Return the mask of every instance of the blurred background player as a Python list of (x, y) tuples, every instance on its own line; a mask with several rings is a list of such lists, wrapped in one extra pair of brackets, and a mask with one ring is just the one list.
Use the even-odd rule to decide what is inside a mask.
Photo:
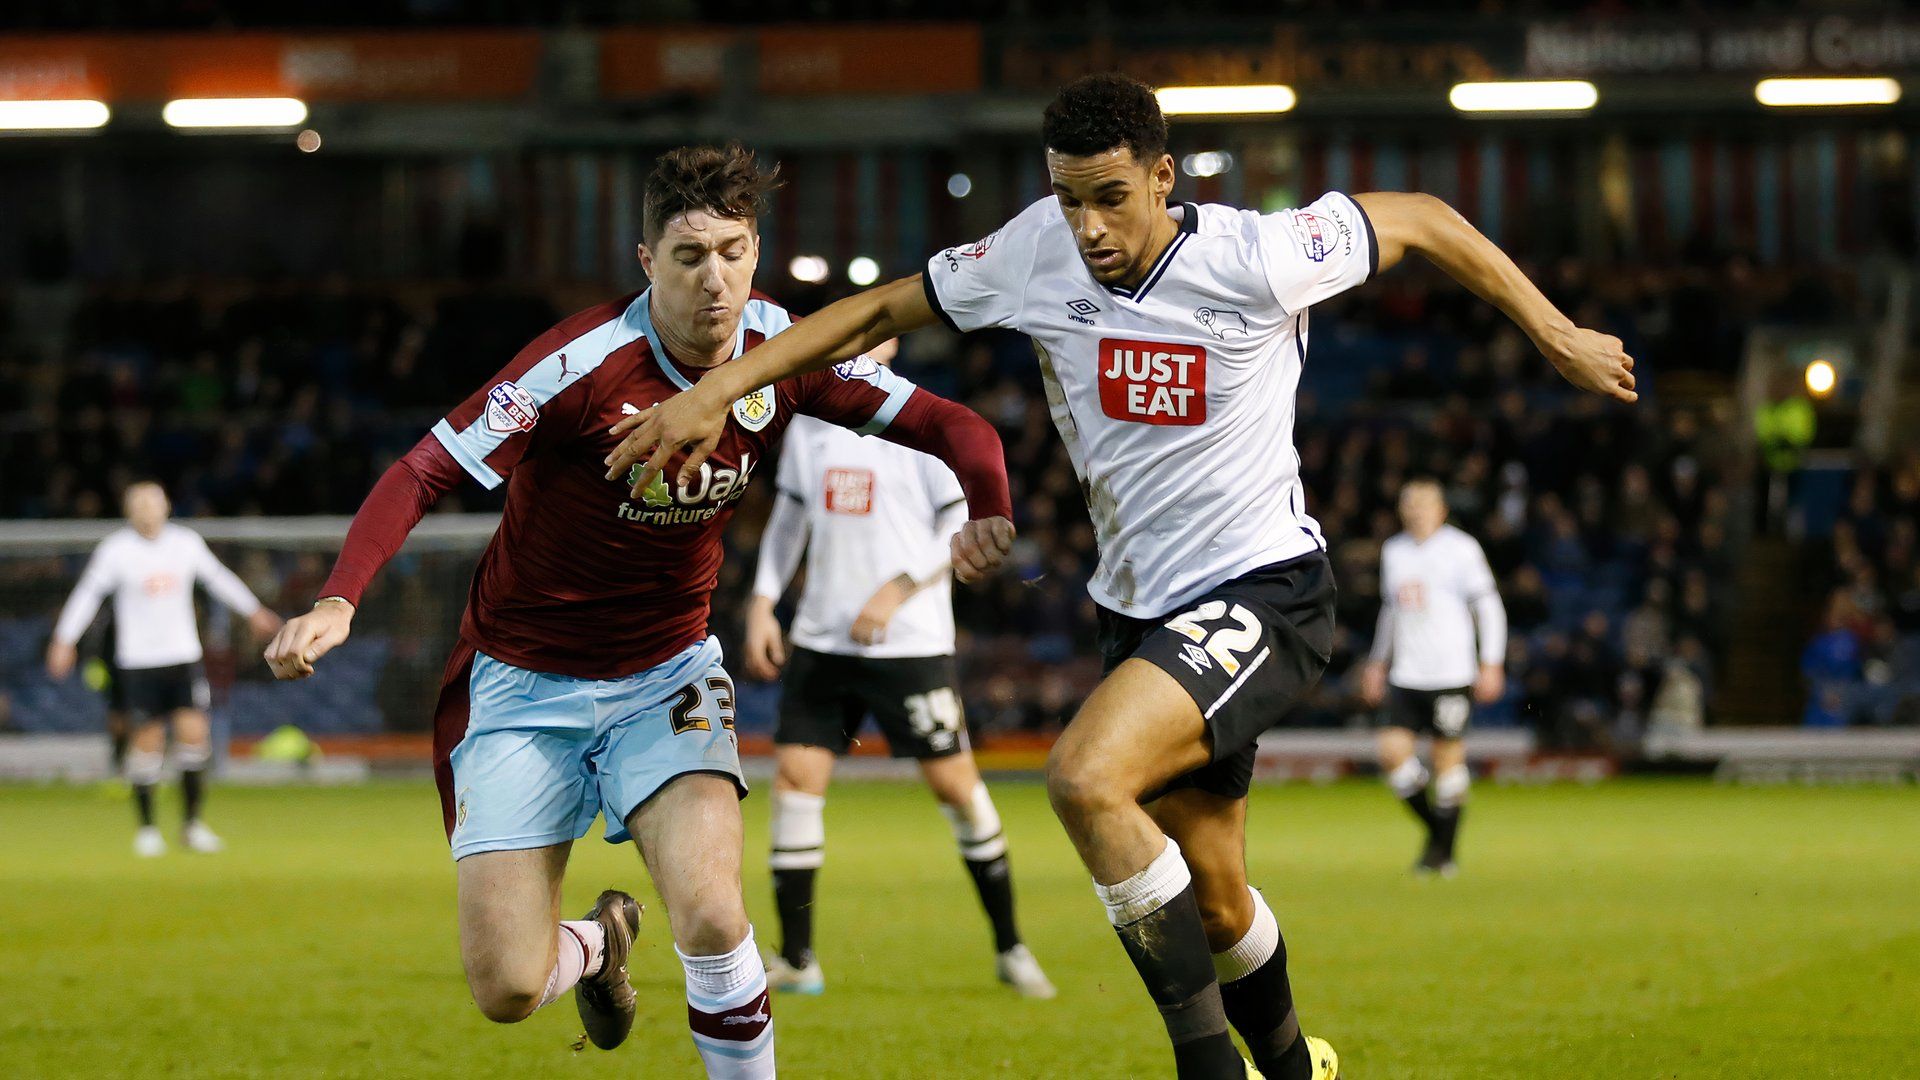
[[(950, 469), (926, 455), (802, 416), (791, 426), (778, 466), (776, 503), (761, 542), (758, 570), (746, 618), (746, 672), (755, 679), (772, 680), (786, 667), (777, 731), (770, 860), (782, 933), (780, 950), (766, 960), (773, 988), (818, 995), (825, 983), (811, 944), (816, 875), (824, 860), (824, 803), (836, 756), (847, 752), (869, 714), (884, 734), (893, 757), (915, 759), (947, 818), (993, 929), (998, 978), (1028, 997), (1053, 998), (1055, 991), (1019, 935), (1002, 823), (970, 751), (960, 695), (956, 694), (949, 540), (966, 521), (966, 497)], [(775, 610), (805, 551), (807, 572), (788, 654)], [(899, 343), (889, 340), (867, 354), (889, 367)]]
[[(1506, 615), (1487, 559), (1477, 540), (1448, 522), (1444, 492), (1436, 480), (1422, 478), (1405, 484), (1397, 503), (1404, 530), (1384, 543), (1381, 554), (1381, 608), (1370, 660), (1363, 673), (1363, 696), (1376, 708), (1385, 702), (1378, 742), (1379, 762), (1388, 784), (1426, 826), (1427, 838), (1415, 871), (1450, 876), (1456, 872), (1455, 852), (1462, 810), (1471, 781), (1463, 740), (1474, 705), (1498, 702), (1505, 690)], [(1431, 736), (1431, 771), (1418, 760), (1416, 739)]]
[(1012, 543), (1000, 440), (987, 422), (862, 358), (804, 379), (752, 388), (731, 399), (731, 421), (711, 460), (677, 482), (645, 484), (607, 464), (615, 421), (721, 372), (746, 349), (791, 324), (785, 309), (752, 294), (762, 202), (777, 180), (741, 145), (680, 147), (661, 156), (645, 185), (638, 256), (650, 287), (574, 314), (531, 343), (439, 423), (379, 481), (358, 513), (313, 611), (290, 621), (265, 654), (277, 678), (302, 678), (347, 637), (363, 590), (434, 504), (467, 479), (508, 490), (502, 520), (477, 568), (435, 715), (434, 765), (455, 872), (462, 959), (475, 1003), (491, 1021), (515, 1024), (575, 987), (578, 1011), (594, 1045), (612, 1050), (630, 1035), (637, 1000), (625, 966), (641, 916), (633, 896), (608, 888), (585, 919), (560, 920), (561, 888), (572, 847), (604, 813), (607, 843), (635, 843), (666, 909), (685, 984), (689, 1032), (710, 1078), (761, 1080), (775, 1076), (775, 1025), (741, 885), (743, 778), (734, 726), (734, 688), (708, 624), (726, 522), (794, 416), (806, 413), (937, 453), (957, 470), (977, 516), (1000, 521), (1006, 543), (976, 554), (988, 570)]
[(263, 607), (246, 585), (214, 556), (199, 533), (169, 522), (170, 502), (159, 484), (143, 482), (128, 486), (122, 500), (128, 526), (109, 534), (96, 548), (58, 619), (45, 661), (49, 677), (62, 681), (75, 669), (78, 642), (107, 597), (113, 597), (113, 682), (134, 725), (123, 773), (131, 787), (141, 823), (134, 842), (135, 853), (147, 858), (164, 854), (167, 844), (155, 823), (153, 792), (161, 777), (169, 723), (181, 772), (184, 810), (183, 845), (202, 853), (219, 852), (223, 841), (201, 820), (211, 748), (208, 692), (193, 601), (196, 582), (248, 622), (256, 636), (271, 637), (282, 624), (278, 616)]

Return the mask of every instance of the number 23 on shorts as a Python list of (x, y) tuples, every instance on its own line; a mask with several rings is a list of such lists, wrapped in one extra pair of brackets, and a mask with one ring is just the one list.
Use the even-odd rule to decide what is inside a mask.
[(711, 676), (682, 687), (669, 707), (669, 717), (674, 736), (691, 731), (710, 731), (714, 720), (718, 720), (723, 729), (734, 730), (734, 690), (730, 679), (724, 676)]

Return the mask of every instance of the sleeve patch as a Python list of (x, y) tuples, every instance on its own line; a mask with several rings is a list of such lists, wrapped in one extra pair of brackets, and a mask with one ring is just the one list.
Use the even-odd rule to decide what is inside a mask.
[(939, 255), (947, 264), (949, 271), (958, 271), (963, 264), (963, 260), (978, 261), (986, 255), (1000, 234), (998, 230), (970, 244), (945, 249)]
[(538, 421), (539, 407), (532, 394), (512, 380), (504, 380), (488, 391), (485, 418), (488, 429), (496, 433), (507, 434), (532, 432)]
[(1307, 258), (1314, 262), (1323, 262), (1335, 246), (1341, 235), (1345, 234), (1347, 246), (1351, 244), (1351, 231), (1347, 226), (1330, 217), (1318, 214), (1310, 210), (1296, 210), (1291, 212), (1290, 228), (1296, 241)]
[(851, 381), (858, 380), (877, 386), (881, 383), (881, 366), (875, 361), (864, 354), (832, 366), (833, 373), (842, 380)]

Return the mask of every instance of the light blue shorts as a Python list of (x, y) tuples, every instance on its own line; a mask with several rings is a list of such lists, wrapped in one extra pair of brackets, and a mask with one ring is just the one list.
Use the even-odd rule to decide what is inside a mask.
[(469, 727), (451, 755), (456, 808), (450, 846), (455, 860), (480, 852), (540, 848), (584, 837), (599, 814), (606, 814), (606, 841), (619, 844), (629, 839), (626, 817), (677, 776), (705, 772), (727, 776), (746, 794), (733, 723), (734, 692), (717, 639), (710, 637), (650, 669), (619, 679), (593, 680), (527, 671), (478, 652), (471, 667)]

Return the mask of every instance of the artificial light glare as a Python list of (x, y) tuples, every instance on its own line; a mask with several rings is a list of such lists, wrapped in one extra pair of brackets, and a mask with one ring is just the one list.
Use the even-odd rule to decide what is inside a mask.
[(1291, 87), (1283, 84), (1260, 84), (1254, 85), (1202, 86), (1177, 86), (1160, 88), (1155, 94), (1165, 115), (1239, 115), (1284, 113), (1292, 110), (1297, 103), (1297, 96)]
[(826, 280), (829, 275), (829, 264), (825, 258), (815, 255), (798, 255), (790, 261), (789, 272), (796, 280), (810, 284), (817, 284)]
[(1182, 170), (1187, 176), (1201, 178), (1221, 175), (1231, 170), (1234, 165), (1234, 159), (1230, 152), (1222, 151), (1204, 151), (1188, 155), (1182, 159)]
[(1837, 383), (1837, 373), (1833, 363), (1823, 359), (1818, 359), (1809, 363), (1805, 371), (1805, 381), (1809, 392), (1813, 397), (1822, 398), (1831, 394)]
[(1465, 82), (1454, 85), (1449, 94), (1450, 103), (1460, 112), (1571, 112), (1589, 110), (1597, 104), (1598, 94), (1594, 83), (1578, 80), (1553, 81)]
[(111, 112), (103, 102), (87, 99), (66, 100), (0, 101), (0, 131), (71, 131), (97, 129), (108, 122)]
[(168, 101), (162, 111), (162, 118), (169, 125), (178, 128), (276, 128), (297, 126), (306, 120), (309, 110), (302, 100), (291, 98), (188, 98)]
[(1897, 102), (1901, 96), (1901, 86), (1895, 79), (1883, 77), (1863, 77), (1859, 78), (1771, 78), (1760, 81), (1755, 87), (1755, 96), (1760, 104), (1771, 107), (1799, 107), (1885, 105)]

